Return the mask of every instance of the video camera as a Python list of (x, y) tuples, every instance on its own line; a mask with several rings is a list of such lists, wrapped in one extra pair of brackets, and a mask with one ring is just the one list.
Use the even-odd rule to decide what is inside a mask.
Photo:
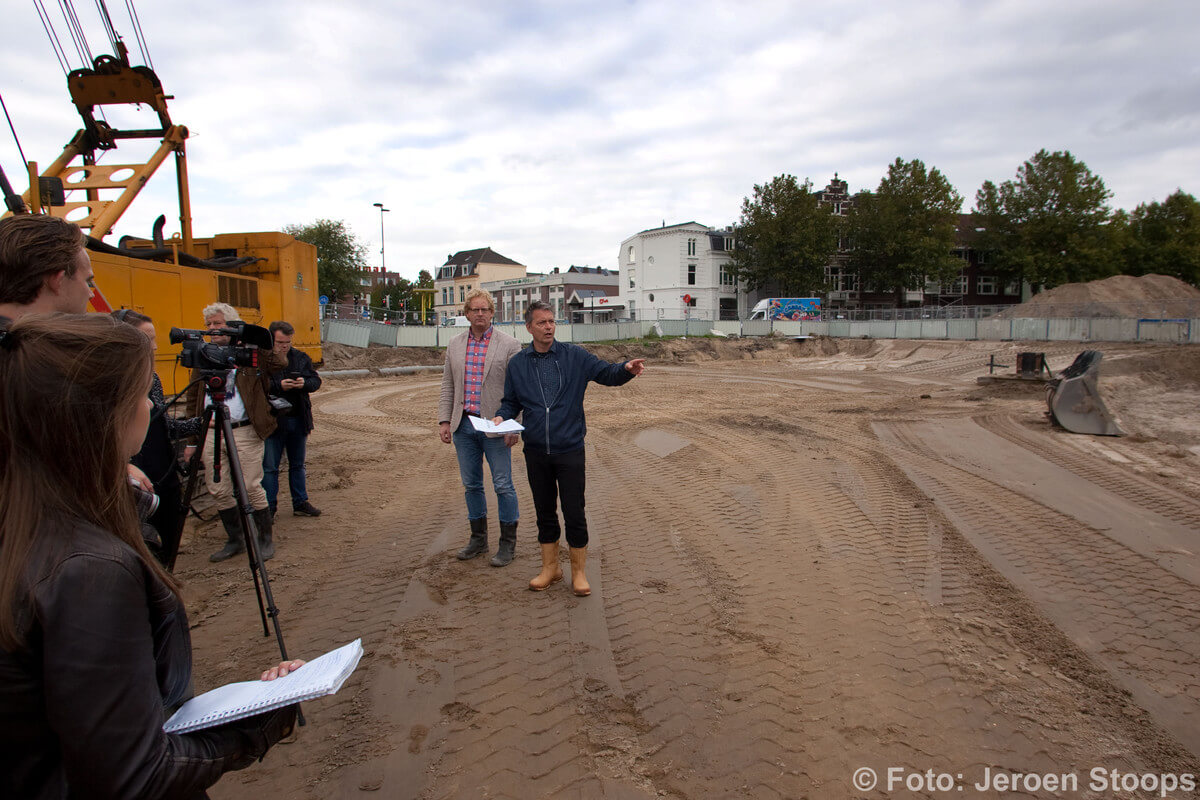
[[(259, 367), (259, 351), (270, 351), (273, 346), (272, 336), (267, 329), (240, 321), (227, 322), (224, 328), (209, 330), (171, 328), (168, 340), (173, 344), (182, 344), (179, 363), (186, 368), (217, 371), (226, 371), (239, 367)], [(230, 344), (220, 345), (205, 341), (203, 337), (227, 336)]]

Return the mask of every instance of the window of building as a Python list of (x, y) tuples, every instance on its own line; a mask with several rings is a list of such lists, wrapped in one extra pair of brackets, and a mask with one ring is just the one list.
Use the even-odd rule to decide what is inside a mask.
[(977, 293), (981, 295), (995, 295), (997, 290), (997, 281), (995, 276), (987, 276), (979, 275), (976, 281)]
[(732, 265), (728, 263), (722, 263), (719, 268), (719, 283), (723, 286), (737, 287), (737, 282), (736, 275), (732, 269)]
[(443, 287), (442, 292), (442, 305), (446, 305), (450, 303), (448, 295), (448, 291), (449, 291), (447, 287)]
[(696, 281), (696, 264), (689, 264), (687, 268), (687, 285), (695, 285)]
[(696, 256), (696, 238), (689, 238), (687, 241), (687, 256)]
[(841, 292), (858, 291), (858, 278), (857, 273), (844, 268), (843, 267), (826, 267), (827, 279), (831, 291)]
[(734, 248), (734, 241), (733, 237), (724, 237), (724, 250), (728, 252), (732, 251)]
[(1021, 296), (1021, 286), (1019, 280), (1013, 280), (1006, 283), (1004, 289), (1003, 294), (1009, 296)]
[(460, 285), (459, 288), (459, 302), (461, 303), (465, 302), (465, 287)]
[(942, 293), (948, 295), (961, 295), (966, 294), (967, 286), (967, 275), (961, 274), (956, 278), (942, 286)]
[(632, 245), (628, 247), (628, 254), (627, 259), (629, 263), (635, 263), (635, 250)]
[(691, 296), (687, 303), (688, 307), (696, 307), (697, 303), (697, 298)]
[(976, 264), (983, 264), (987, 263), (986, 252), (976, 251)]
[(628, 270), (628, 280), (629, 288), (635, 288), (636, 282), (635, 277), (636, 279), (635, 270)]
[(833, 214), (838, 215), (842, 214), (842, 204), (839, 200), (839, 202), (833, 202)]

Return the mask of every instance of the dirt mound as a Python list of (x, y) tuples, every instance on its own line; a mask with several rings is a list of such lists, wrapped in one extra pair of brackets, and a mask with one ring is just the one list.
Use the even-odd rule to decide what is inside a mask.
[[(697, 363), (722, 360), (778, 360), (807, 355), (827, 354), (810, 344), (813, 340), (800, 341), (770, 337), (756, 337), (743, 339), (699, 338), (685, 338), (662, 340), (642, 340), (634, 342), (605, 345), (583, 344), (589, 351), (606, 360), (613, 361), (635, 358), (681, 363)], [(837, 353), (838, 344), (833, 339), (823, 339), (832, 350), (827, 352)]]
[(1200, 387), (1200, 348), (1192, 346), (1171, 348), (1167, 351), (1155, 350), (1142, 354), (1138, 353), (1102, 360), (1101, 373), (1104, 378), (1135, 377), (1148, 386), (1156, 386), (1166, 391), (1185, 389), (1194, 391)]
[(1120, 275), (1091, 282), (1066, 284), (1040, 293), (1026, 302), (1004, 311), (999, 316), (1006, 318), (1103, 317), (1133, 317), (1146, 315), (1183, 316), (1200, 312), (1200, 290), (1174, 277), (1154, 274), (1141, 276)]
[[(797, 340), (775, 337), (754, 337), (745, 339), (691, 338), (633, 341), (615, 344), (583, 344), (589, 351), (608, 361), (644, 358), (656, 361), (682, 363), (698, 363), (723, 360), (780, 360), (802, 357), (828, 356), (843, 352), (859, 355), (867, 354), (879, 345), (867, 341), (851, 340), (842, 342), (826, 337)], [(371, 346), (365, 349), (337, 343), (326, 343), (324, 347), (324, 369), (367, 369), (391, 366), (438, 365), (444, 363), (444, 349), (436, 348)]]
[(391, 347), (373, 344), (365, 349), (343, 344), (326, 342), (323, 346), (323, 369), (356, 369), (391, 366), (439, 365), (444, 362), (444, 350), (436, 348), (414, 347)]

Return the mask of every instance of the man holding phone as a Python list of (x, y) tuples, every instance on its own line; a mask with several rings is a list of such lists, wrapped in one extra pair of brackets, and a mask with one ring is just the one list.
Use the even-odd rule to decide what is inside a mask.
[(278, 425), (276, 431), (265, 441), (262, 484), (273, 517), (277, 508), (278, 476), (280, 463), (285, 450), (287, 455), (289, 484), (294, 515), (317, 517), (322, 512), (310, 503), (307, 495), (305, 466), (307, 437), (314, 427), (309, 395), (321, 387), (321, 381), (308, 354), (291, 347), (295, 328), (285, 320), (270, 323), (269, 330), (273, 338), (275, 358), (285, 366), (270, 377), (270, 393)]

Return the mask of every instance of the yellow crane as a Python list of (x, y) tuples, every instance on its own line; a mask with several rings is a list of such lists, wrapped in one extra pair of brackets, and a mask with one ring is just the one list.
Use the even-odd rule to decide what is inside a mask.
[[(166, 337), (170, 327), (201, 328), (200, 310), (216, 300), (235, 306), (245, 321), (264, 326), (277, 319), (287, 320), (296, 328), (294, 344), (320, 362), (321, 351), (316, 248), (281, 232), (222, 233), (199, 239), (193, 237), (186, 157), (187, 128), (172, 122), (160, 79), (149, 66), (131, 66), (126, 46), (112, 32), (111, 42), (116, 54), (96, 56), (90, 67), (69, 71), (67, 79), (70, 96), (84, 124), (50, 166), (39, 173), (36, 161), (26, 163), (30, 187), (22, 196), (26, 208), (16, 213), (50, 214), (70, 219), (89, 234), (88, 246), (98, 288), (91, 307), (98, 313), (128, 307), (153, 317), (160, 339), (158, 371), (168, 391), (186, 386), (186, 370), (175, 375), (174, 352)], [(180, 233), (164, 241), (161, 233), (165, 218), (159, 217), (151, 239), (123, 237), (116, 246), (103, 241), (152, 175), (172, 155), (175, 160)], [(158, 125), (142, 129), (116, 129), (103, 120), (103, 107), (112, 105), (142, 105), (156, 113)], [(97, 163), (97, 152), (115, 150), (121, 140), (159, 140), (158, 147), (147, 160), (128, 163)]]

